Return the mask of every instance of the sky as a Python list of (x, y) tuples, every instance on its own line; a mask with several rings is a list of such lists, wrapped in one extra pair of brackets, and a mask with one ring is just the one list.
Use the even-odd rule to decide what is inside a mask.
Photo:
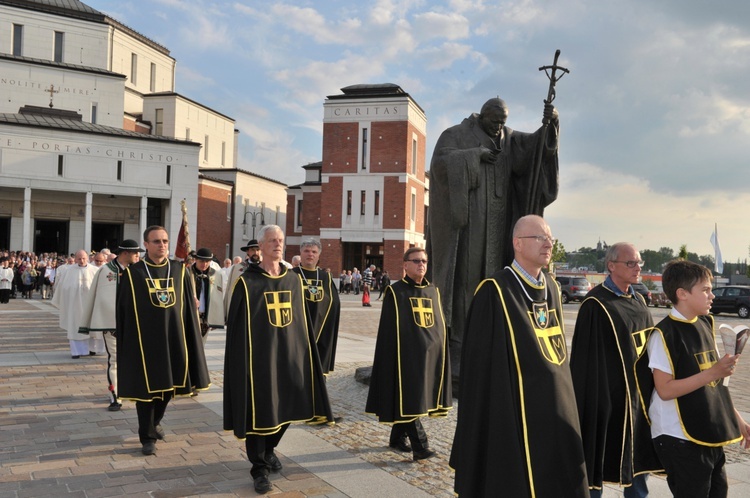
[(497, 1), (473, 0), (333, 0), (281, 2), (273, 0), (156, 0), (129, 2), (118, 0), (82, 0), (168, 48), (177, 62), (176, 91), (234, 119), (240, 132), (238, 167), (293, 185), (304, 182), (303, 165), (321, 160), (323, 101), (353, 84), (395, 83), (403, 88), (427, 114), (427, 161), (441, 132), (478, 110), (487, 99), (500, 95), (511, 108), (507, 126), (524, 132), (538, 129), (550, 81), (538, 67), (552, 64), (555, 50), (562, 50), (558, 64), (570, 70), (556, 86), (561, 128), (559, 198), (544, 211), (549, 225), (568, 251), (627, 240), (642, 249), (672, 248), (677, 253), (681, 245), (700, 255), (715, 253), (709, 239), (716, 223), (724, 262), (748, 259), (750, 200), (750, 91), (750, 2), (693, 0), (519, 0)]

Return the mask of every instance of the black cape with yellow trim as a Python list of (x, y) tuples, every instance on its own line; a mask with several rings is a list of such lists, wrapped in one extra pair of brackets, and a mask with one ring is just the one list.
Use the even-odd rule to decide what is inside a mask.
[(369, 391), (366, 406), (366, 412), (377, 415), (381, 423), (399, 423), (408, 422), (423, 416), (445, 416), (452, 405), (452, 396), (450, 386), (451, 374), (446, 331), (439, 291), (425, 280), (422, 285), (418, 285), (408, 276), (386, 288), (379, 325)]
[(584, 498), (589, 496), (583, 451), (573, 389), (568, 362), (559, 289), (550, 279), (546, 301), (544, 287), (534, 286), (509, 267), (480, 283), (474, 296), (467, 319), (462, 355), (457, 425), (449, 464), (455, 471), (455, 492), (462, 497), (494, 497), (499, 495), (517, 498)]
[(147, 258), (125, 268), (118, 288), (116, 316), (118, 394), (120, 398), (141, 401), (149, 401), (163, 398), (163, 392), (172, 391), (178, 395), (189, 395), (195, 390), (207, 389), (210, 383), (195, 305), (192, 280), (181, 262), (168, 260), (157, 266)]
[(302, 282), (297, 274), (280, 265), (280, 276), (272, 276), (258, 265), (250, 265), (234, 284), (228, 315), (224, 373), (223, 425), (225, 430), (232, 430), (237, 438), (244, 439), (248, 434), (267, 435), (277, 432), (285, 424), (294, 422), (333, 423), (333, 418), (315, 341), (305, 310)]
[(635, 378), (634, 368), (636, 359), (644, 351), (653, 322), (650, 311), (640, 294), (618, 296), (600, 283), (590, 291), (579, 309), (572, 344), (570, 367), (574, 386), (590, 487), (600, 490), (604, 482), (630, 485), (634, 476), (642, 473), (661, 471), (661, 466), (655, 453), (645, 412), (641, 408)]
[(341, 306), (338, 292), (335, 287), (330, 273), (322, 269), (308, 270), (300, 266), (293, 269), (296, 273), (304, 276), (303, 281), (304, 292), (308, 313), (313, 325), (313, 330), (320, 358), (323, 373), (327, 374), (334, 370)]
[[(742, 437), (729, 391), (721, 379), (703, 386), (687, 394), (674, 399), (682, 428), (687, 439), (697, 444), (712, 447), (723, 446), (741, 441)], [(676, 379), (685, 379), (713, 366), (721, 357), (716, 347), (713, 316), (698, 316), (688, 322), (669, 315), (659, 322), (655, 329), (659, 331)], [(636, 362), (636, 372), (638, 380), (638, 387), (645, 411), (649, 408), (654, 390), (653, 374), (649, 367), (648, 351)]]

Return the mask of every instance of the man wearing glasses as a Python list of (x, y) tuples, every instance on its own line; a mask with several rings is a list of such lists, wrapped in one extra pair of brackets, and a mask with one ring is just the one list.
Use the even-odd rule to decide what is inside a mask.
[(184, 265), (178, 261), (169, 259), (169, 241), (166, 229), (160, 226), (150, 226), (144, 232), (145, 258), (125, 268), (118, 288), (116, 313), (117, 371), (120, 398), (135, 401), (139, 427), (138, 431), (143, 455), (155, 454), (155, 442), (165, 437), (160, 424), (170, 399), (176, 395), (191, 396), (193, 391), (208, 389), (210, 382), (198, 321), (192, 279)]
[(479, 284), (470, 307), (464, 340), (457, 425), (450, 462), (455, 472), (455, 493), (462, 497), (496, 497), (501, 488), (504, 496), (525, 497), (585, 498), (589, 496), (584, 457), (568, 360), (559, 287), (541, 271), (550, 261), (555, 240), (546, 222), (540, 216), (530, 215), (519, 219), (513, 230), (514, 261)]
[[(436, 454), (429, 448), (428, 439), (420, 420), (423, 416), (438, 417), (445, 416), (452, 405), (452, 394), (450, 388), (451, 371), (448, 355), (446, 331), (439, 290), (424, 278), (428, 263), (424, 249), (412, 247), (403, 254), (405, 277), (386, 288), (379, 325), (370, 385), (365, 412), (377, 415), (381, 423), (392, 424), (389, 446), (399, 451), (412, 452), (414, 461), (430, 458)], [(411, 445), (405, 441), (408, 435)]]
[(639, 498), (648, 496), (646, 482), (647, 472), (659, 470), (650, 436), (650, 430), (640, 403), (634, 376), (634, 365), (647, 343), (648, 333), (653, 325), (651, 314), (642, 296), (630, 286), (639, 282), (643, 262), (635, 246), (628, 243), (618, 243), (609, 247), (605, 256), (605, 266), (609, 274), (603, 283), (593, 288), (581, 305), (576, 322), (572, 346), (571, 368), (582, 433), (591, 497), (601, 497), (603, 483), (613, 483), (624, 487), (625, 498)]

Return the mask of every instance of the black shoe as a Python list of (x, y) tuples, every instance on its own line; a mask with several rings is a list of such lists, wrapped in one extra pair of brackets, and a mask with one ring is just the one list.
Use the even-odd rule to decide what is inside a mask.
[(151, 455), (155, 454), (155, 442), (150, 441), (145, 443), (144, 443), (142, 447), (142, 453), (145, 455)]
[(413, 460), (416, 461), (426, 459), (433, 457), (436, 453), (428, 448), (422, 451), (414, 451), (413, 454)]
[(97, 353), (93, 351), (90, 351), (89, 354), (91, 356), (95, 356)]
[(410, 452), (412, 451), (412, 447), (406, 442), (405, 437), (397, 441), (389, 443), (389, 447), (397, 450), (403, 452)]
[(272, 472), (278, 472), (282, 470), (283, 466), (279, 459), (274, 453), (269, 453), (271, 454), (266, 454), (265, 459), (268, 465)]
[(343, 416), (334, 416), (333, 421), (335, 423), (339, 423), (343, 420)]
[(114, 402), (111, 402), (108, 408), (108, 411), (115, 412), (113, 411), (118, 411), (121, 409), (122, 405), (116, 401), (112, 401)]
[(74, 359), (78, 359), (81, 357), (78, 355), (74, 355), (70, 358)]
[(256, 492), (260, 494), (264, 494), (272, 490), (273, 488), (267, 476), (266, 475), (262, 475), (254, 478), (254, 488)]
[(155, 431), (157, 435), (157, 439), (162, 440), (166, 439), (165, 438), (165, 433), (161, 425), (156, 425), (155, 427)]

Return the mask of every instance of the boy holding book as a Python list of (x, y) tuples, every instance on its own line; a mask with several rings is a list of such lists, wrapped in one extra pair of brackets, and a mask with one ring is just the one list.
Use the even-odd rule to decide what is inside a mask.
[(708, 315), (713, 299), (710, 269), (687, 260), (676, 260), (669, 263), (662, 274), (663, 289), (674, 306), (672, 312), (655, 327), (648, 340), (647, 351), (636, 363), (640, 391), (646, 407), (655, 449), (666, 471), (670, 489), (675, 497), (726, 497), (728, 493), (723, 446), (741, 441), (745, 447), (749, 446), (750, 428), (733, 406), (730, 394), (722, 379), (733, 374), (740, 354), (720, 356), (716, 345), (713, 317)]

